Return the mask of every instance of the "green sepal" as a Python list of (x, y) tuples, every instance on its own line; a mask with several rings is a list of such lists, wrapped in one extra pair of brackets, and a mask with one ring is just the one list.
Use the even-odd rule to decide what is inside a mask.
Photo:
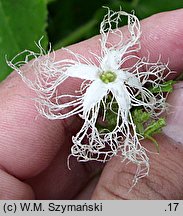
[(135, 125), (136, 125), (136, 129), (137, 133), (140, 133), (138, 134), (143, 135), (144, 133), (144, 123), (148, 121), (150, 118), (150, 113), (145, 112), (140, 108), (141, 109), (136, 108), (132, 113), (132, 117)]
[(145, 130), (143, 135), (145, 139), (146, 138), (150, 140), (154, 143), (158, 153), (159, 153), (159, 145), (155, 138), (151, 137), (156, 134), (161, 133), (162, 129), (166, 124), (165, 120), (166, 119), (162, 118), (157, 119), (159, 120), (152, 122)]
[(156, 142), (156, 138), (155, 140), (154, 138), (150, 136), (146, 136), (145, 138), (150, 140), (151, 141), (152, 141), (155, 146), (158, 153), (160, 152), (159, 149), (159, 145), (157, 141)]
[(154, 121), (147, 127), (146, 128), (144, 131), (144, 137), (151, 136), (153, 136), (155, 134), (160, 133), (162, 129), (166, 124), (165, 119), (163, 118), (159, 118), (158, 120)]
[(145, 111), (144, 112), (142, 108), (137, 108), (132, 112), (132, 116), (135, 126), (136, 124), (136, 131), (139, 135), (144, 137), (145, 138), (150, 140), (154, 143), (158, 153), (159, 151), (159, 146), (158, 142), (152, 137), (156, 134), (161, 133), (162, 129), (166, 124), (165, 120), (164, 118), (160, 118), (156, 120), (151, 119), (151, 114)]

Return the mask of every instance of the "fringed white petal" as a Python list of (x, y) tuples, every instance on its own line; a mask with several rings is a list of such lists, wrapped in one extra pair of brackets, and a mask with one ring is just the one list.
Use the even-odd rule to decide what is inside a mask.
[(121, 58), (121, 53), (117, 50), (110, 50), (112, 51), (108, 51), (104, 56), (101, 62), (100, 66), (103, 71), (113, 71), (119, 69), (120, 65), (119, 62), (120, 64)]
[(100, 104), (100, 103), (104, 97), (105, 96), (107, 96), (108, 90), (108, 89), (107, 85), (103, 83), (99, 78), (98, 80), (94, 81), (87, 89), (85, 94), (84, 95), (83, 104), (83, 108), (84, 112), (83, 113), (83, 117), (85, 117), (86, 113), (93, 107), (98, 103)]
[(114, 156), (117, 155), (121, 141), (121, 137), (118, 135), (114, 133), (108, 132), (110, 133), (103, 133), (105, 134), (100, 133), (96, 127), (96, 123), (100, 106), (96, 105), (98, 106), (93, 107), (90, 113), (92, 115), (88, 115), (88, 118), (86, 118), (84, 123), (80, 131), (73, 138), (73, 144), (74, 144), (71, 149), (71, 154), (76, 157), (80, 161), (87, 161), (94, 160), (98, 161), (105, 162), (109, 160)]
[[(74, 115), (80, 114), (83, 112), (83, 108), (82, 104), (83, 100), (83, 96), (65, 95), (52, 97), (50, 98), (45, 96), (39, 95), (39, 97), (35, 99), (37, 108), (40, 114), (41, 114), (47, 118), (52, 120), (55, 119), (64, 119), (70, 117)], [(62, 100), (64, 101), (66, 102), (62, 102)]]
[[(39, 45), (40, 52), (39, 53), (35, 53), (31, 51), (27, 50), (17, 55), (10, 61), (8, 61), (8, 65), (14, 69), (16, 71), (17, 71), (22, 78), (25, 83), (39, 95), (47, 95), (47, 97), (51, 97), (55, 91), (56, 88), (67, 79), (67, 77), (60, 68), (58, 68), (55, 64), (55, 53), (50, 53), (50, 51), (48, 51), (47, 55), (43, 48)], [(19, 57), (24, 57), (25, 55), (25, 60), (18, 61)], [(28, 61), (33, 58), (34, 59), (30, 62)]]
[(81, 79), (90, 80), (92, 81), (98, 78), (99, 76), (99, 68), (94, 65), (89, 65), (78, 63), (80, 64), (76, 64), (69, 67), (67, 69), (65, 72), (66, 75), (70, 77), (80, 78)]
[[(102, 38), (101, 37), (102, 56), (104, 56), (111, 50), (116, 50), (120, 51), (121, 55), (122, 58), (123, 54), (128, 54), (139, 50), (140, 49), (140, 45), (139, 41), (141, 33), (140, 28), (140, 23), (138, 19), (135, 15), (127, 13), (123, 11), (114, 12), (114, 11), (108, 9), (108, 13), (104, 17), (103, 21), (101, 23), (100, 27), (100, 31)], [(122, 19), (122, 16), (126, 16), (128, 19), (128, 29), (127, 36), (125, 35), (127, 38), (124, 39), (124, 36), (122, 32), (118, 27), (119, 23)], [(112, 26), (115, 26), (115, 29), (112, 29)], [(112, 36), (114, 38), (111, 40)]]
[[(40, 51), (39, 53), (35, 53), (31, 51), (25, 51), (15, 56), (12, 60), (8, 62), (9, 66), (10, 66), (20, 74), (24, 82), (32, 89), (36, 92), (37, 96), (34, 100), (35, 100), (37, 109), (38, 109), (39, 113), (49, 119), (62, 119), (78, 114), (82, 113), (83, 109), (82, 103), (83, 101), (83, 94), (77, 95), (58, 95), (59, 90), (58, 89), (63, 82), (69, 77), (65, 72), (66, 68), (72, 67), (73, 62), (68, 63), (68, 61), (64, 62), (66, 64), (55, 62), (55, 53), (50, 54), (48, 51), (47, 56), (43, 48), (38, 43)], [(17, 61), (20, 55), (26, 56), (25, 57), (24, 61)], [(35, 58), (28, 64), (27, 63), (31, 58)], [(26, 67), (22, 65), (27, 64)]]
[(117, 82), (113, 85), (112, 85), (111, 89), (110, 89), (112, 93), (116, 100), (119, 107), (119, 110), (122, 110), (123, 114), (124, 112), (124, 117), (127, 121), (128, 114), (130, 110), (131, 106), (131, 103), (129, 94), (124, 84), (124, 83)]
[[(166, 97), (162, 91), (157, 92), (159, 93), (153, 94), (148, 88), (148, 86), (155, 87), (161, 89), (161, 83), (165, 81), (167, 76), (171, 73), (170, 69), (167, 66), (167, 64), (163, 64), (160, 60), (160, 58), (157, 62), (151, 63), (150, 64), (149, 59), (143, 58), (142, 58), (135, 64), (132, 71), (131, 72), (133, 79), (129, 79), (127, 83), (128, 84), (127, 88), (130, 94), (132, 106), (143, 106), (146, 111), (151, 113), (153, 118), (158, 116), (164, 112), (166, 108)], [(135, 94), (132, 92), (136, 92)]]

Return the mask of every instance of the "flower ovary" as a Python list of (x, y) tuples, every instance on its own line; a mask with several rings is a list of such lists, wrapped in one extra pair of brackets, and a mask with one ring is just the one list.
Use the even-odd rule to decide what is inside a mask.
[(117, 76), (116, 75), (114, 72), (110, 71), (105, 71), (107, 72), (102, 72), (100, 76), (100, 79), (106, 84), (111, 83), (109, 82), (114, 82), (115, 81)]

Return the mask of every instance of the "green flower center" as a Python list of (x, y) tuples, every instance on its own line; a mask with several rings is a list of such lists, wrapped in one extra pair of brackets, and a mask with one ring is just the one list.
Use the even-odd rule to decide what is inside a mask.
[(100, 79), (106, 84), (111, 83), (109, 82), (114, 82), (115, 81), (117, 77), (115, 73), (111, 71), (105, 71), (107, 72), (102, 72), (100, 75)]

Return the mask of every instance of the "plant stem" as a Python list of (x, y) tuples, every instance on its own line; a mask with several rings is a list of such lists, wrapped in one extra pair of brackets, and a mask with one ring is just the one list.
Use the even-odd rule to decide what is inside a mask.
[(69, 45), (76, 42), (77, 41), (78, 41), (86, 34), (91, 31), (94, 26), (97, 26), (95, 25), (99, 22), (95, 19), (93, 19), (91, 20), (84, 25), (80, 27), (80, 28), (76, 30), (67, 37), (57, 42), (53, 47), (54, 50), (56, 50)]

